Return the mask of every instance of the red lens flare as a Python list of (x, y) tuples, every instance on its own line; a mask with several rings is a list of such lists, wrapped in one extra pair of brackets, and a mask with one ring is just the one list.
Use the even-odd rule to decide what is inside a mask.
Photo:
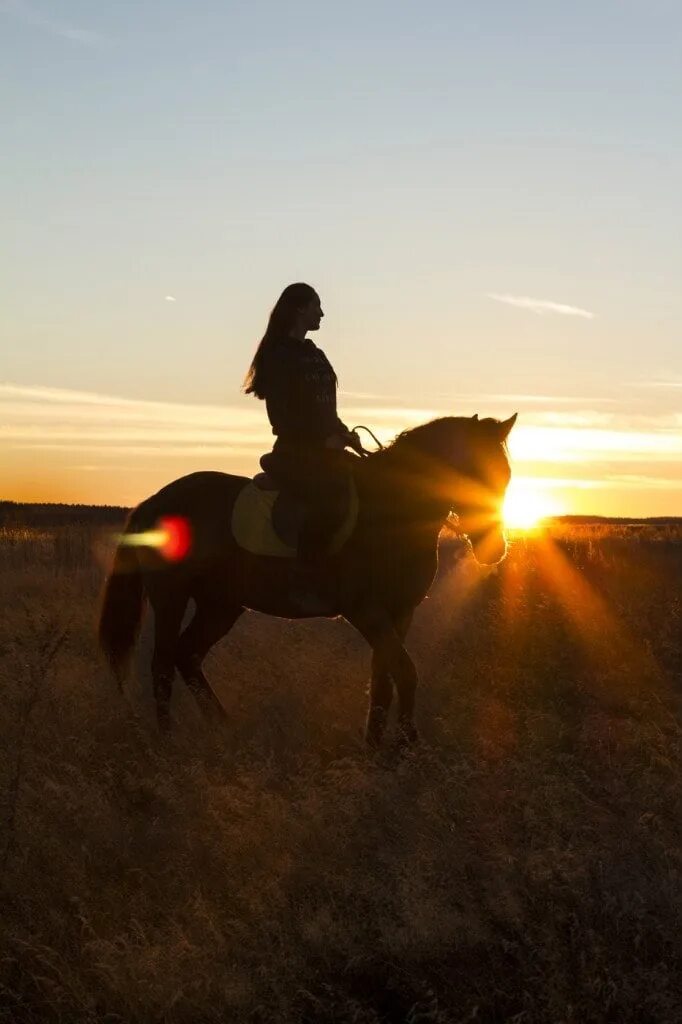
[(192, 541), (190, 523), (186, 518), (178, 516), (160, 518), (158, 528), (165, 535), (160, 548), (162, 554), (168, 561), (180, 561), (186, 557), (190, 550)]

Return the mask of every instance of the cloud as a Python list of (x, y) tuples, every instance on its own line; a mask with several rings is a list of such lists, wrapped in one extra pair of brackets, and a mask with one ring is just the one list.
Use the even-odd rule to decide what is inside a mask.
[(520, 463), (552, 462), (557, 463), (580, 463), (589, 464), (598, 461), (605, 461), (611, 464), (632, 462), (643, 458), (650, 462), (679, 460), (682, 456), (682, 437), (677, 430), (661, 430), (603, 429), (592, 427), (550, 426), (522, 425), (517, 426), (510, 436), (510, 448), (513, 461)]
[(554, 313), (569, 316), (576, 316), (588, 319), (593, 319), (595, 314), (582, 308), (526, 296), (517, 296), (506, 294), (486, 293), (486, 297), (515, 307), (529, 310), (538, 315), (546, 313)]
[(599, 488), (604, 486), (603, 481), (581, 477), (551, 477), (525, 476), (515, 473), (513, 478), (518, 489), (522, 491), (526, 489), (539, 491), (548, 490), (590, 490)]
[(172, 295), (166, 295), (165, 297), (165, 301), (167, 302), (174, 303), (176, 302), (176, 298)]
[(526, 412), (523, 417), (524, 424), (531, 424), (539, 426), (578, 427), (601, 427), (614, 425), (615, 416), (611, 413), (586, 409), (573, 411), (556, 411)]
[(659, 388), (682, 389), (682, 377), (672, 377), (670, 378), (664, 378), (645, 381), (633, 382), (633, 386)]
[[(0, 382), (0, 452), (15, 460), (25, 451), (80, 453), (75, 460), (85, 465), (143, 464), (155, 468), (172, 460), (196, 460), (245, 473), (256, 470), (258, 454), (269, 449), (273, 440), (262, 403), (243, 400), (229, 404), (199, 404), (137, 399), (53, 387), (31, 386)], [(541, 475), (555, 477), (557, 465), (581, 466), (574, 479), (589, 478), (597, 463), (602, 477), (607, 473), (655, 475), (682, 457), (682, 437), (676, 415), (635, 416), (581, 408), (527, 413), (510, 438), (513, 461), (521, 472), (547, 464)], [(388, 405), (356, 402), (341, 409), (344, 419), (350, 426), (365, 422), (384, 443), (402, 430), (430, 420), (443, 412), (428, 406)]]
[[(486, 404), (510, 406), (516, 408), (528, 405), (533, 407), (542, 406), (552, 409), (557, 405), (584, 405), (586, 401), (593, 405), (613, 405), (618, 403), (619, 399), (600, 395), (588, 397), (575, 395), (557, 395), (543, 393), (493, 392), (482, 392), (477, 390), (461, 391), (451, 389), (446, 391), (422, 392), (420, 396), (433, 410), (433, 415), (468, 415), (475, 412), (483, 416)], [(403, 394), (382, 394), (367, 392), (348, 391), (340, 388), (338, 392), (340, 400), (345, 410), (347, 401), (360, 402), (372, 402), (381, 405), (410, 408), (413, 396)], [(486, 415), (493, 415), (492, 411), (485, 411)]]
[[(237, 454), (269, 450), (273, 440), (263, 405), (252, 401), (229, 405), (179, 403), (128, 398), (75, 390), (0, 382), (0, 439), (6, 447), (67, 447), (72, 450), (99, 450), (104, 457), (118, 446), (145, 454), (154, 449), (165, 454), (187, 454), (190, 449)], [(434, 409), (404, 406), (376, 407), (355, 404), (342, 409), (349, 424), (368, 423), (385, 442), (402, 430), (435, 417), (437, 413)]]
[(399, 395), (382, 393), (350, 391), (340, 388), (339, 387), (338, 394), (345, 399), (365, 401), (372, 401), (390, 403), (402, 402), (404, 399), (404, 395)]
[(618, 475), (612, 475), (607, 477), (607, 486), (613, 486), (630, 488), (635, 487), (639, 488), (644, 487), (654, 489), (680, 491), (680, 480), (676, 477), (653, 477), (649, 475), (639, 474), (620, 474)]
[[(0, 381), (0, 496), (20, 500), (86, 500), (133, 503), (172, 477), (198, 469), (213, 469), (250, 475), (258, 469), (258, 456), (270, 448), (273, 440), (262, 403), (238, 398), (230, 404), (208, 404), (138, 399), (55, 387), (33, 386)], [(661, 413), (651, 416), (590, 409), (582, 406), (542, 411), (536, 406), (527, 412), (510, 437), (514, 477), (528, 476), (537, 488), (560, 494), (565, 491), (570, 508), (575, 494), (600, 493), (607, 502), (609, 493), (644, 495), (648, 489), (672, 500), (682, 492), (677, 473), (682, 452), (679, 413)], [(385, 443), (400, 431), (443, 414), (444, 410), (402, 402), (384, 405), (374, 399), (341, 404), (342, 417), (350, 426), (366, 422)], [(606, 511), (618, 512), (616, 498)], [(578, 502), (575, 510), (590, 509)], [(36, 460), (42, 469), (35, 474)]]
[(0, 14), (6, 14), (16, 20), (50, 34), (67, 39), (80, 45), (89, 46), (96, 46), (104, 42), (104, 37), (99, 33), (93, 30), (66, 25), (46, 17), (23, 0), (0, 0)]
[[(470, 402), (479, 405), (482, 401), (486, 401), (553, 406), (557, 404), (568, 404), (585, 403), (585, 396), (536, 394), (512, 393), (495, 393), (487, 394), (483, 393), (475, 397), (470, 396), (460, 396)], [(612, 404), (616, 402), (615, 397), (593, 396), (588, 400), (594, 404)]]

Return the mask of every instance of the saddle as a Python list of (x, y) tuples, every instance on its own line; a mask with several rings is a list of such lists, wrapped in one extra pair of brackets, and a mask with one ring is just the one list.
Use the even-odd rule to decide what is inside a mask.
[[(258, 474), (241, 489), (234, 503), (231, 524), (233, 536), (239, 547), (253, 554), (292, 559), (296, 557), (299, 532), (305, 516), (305, 505), (285, 491), (281, 491), (273, 478), (264, 472)], [(358, 497), (355, 483), (351, 476), (343, 509), (340, 509), (339, 524), (331, 539), (328, 552), (335, 553), (341, 549), (355, 529), (358, 515)]]

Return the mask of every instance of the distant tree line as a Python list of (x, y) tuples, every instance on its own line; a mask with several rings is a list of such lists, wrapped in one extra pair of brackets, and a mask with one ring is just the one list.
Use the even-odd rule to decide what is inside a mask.
[[(13, 525), (50, 527), (62, 525), (85, 524), (116, 524), (124, 520), (131, 508), (119, 506), (96, 506), (80, 504), (52, 503), (19, 503), (11, 501), (0, 501), (0, 527)], [(674, 525), (680, 523), (680, 517), (655, 517), (643, 518), (621, 517), (609, 517), (594, 515), (561, 515), (547, 518), (547, 522), (561, 523), (566, 525), (610, 523), (615, 524)]]
[(0, 527), (4, 526), (51, 527), (64, 525), (85, 524), (103, 525), (120, 523), (130, 510), (126, 507), (112, 506), (95, 506), (79, 504), (49, 503), (20, 503), (9, 501), (0, 501)]
[(547, 517), (546, 522), (561, 523), (566, 525), (599, 524), (623, 524), (674, 525), (680, 523), (680, 517), (647, 517), (643, 518), (623, 517), (609, 517), (605, 516), (573, 514)]

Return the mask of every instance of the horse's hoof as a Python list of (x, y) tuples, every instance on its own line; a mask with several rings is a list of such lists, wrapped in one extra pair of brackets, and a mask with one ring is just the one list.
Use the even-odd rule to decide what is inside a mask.
[(365, 739), (368, 746), (373, 750), (377, 750), (381, 747), (383, 739), (385, 733), (387, 717), (383, 710), (373, 710), (368, 717), (365, 732)]
[(365, 731), (365, 741), (368, 748), (373, 751), (377, 751), (381, 748), (383, 736), (383, 729), (369, 728)]
[(228, 720), (228, 716), (222, 706), (217, 707), (213, 707), (210, 713), (206, 714), (205, 719), (212, 729), (218, 730), (222, 730), (226, 727)]
[(196, 703), (202, 717), (207, 724), (219, 726), (225, 723), (228, 717), (227, 713), (218, 699), (212, 691), (208, 693), (202, 690), (195, 690), (193, 693)]
[(420, 738), (418, 731), (413, 723), (409, 722), (405, 722), (399, 724), (398, 737), (398, 745), (401, 750), (407, 750), (412, 748), (419, 742)]

